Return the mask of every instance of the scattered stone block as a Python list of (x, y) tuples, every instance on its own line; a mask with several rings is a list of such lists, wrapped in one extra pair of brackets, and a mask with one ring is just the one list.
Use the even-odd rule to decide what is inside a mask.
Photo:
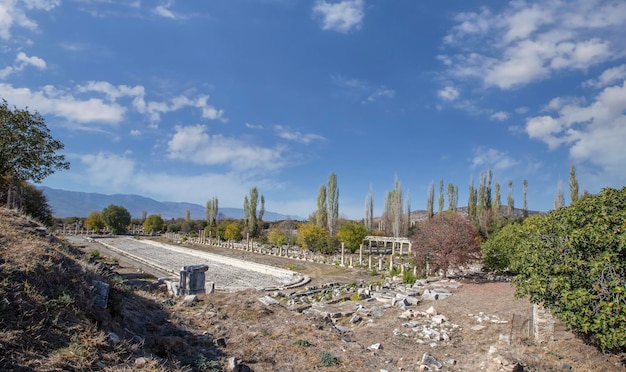
[(471, 330), (476, 331), (480, 331), (486, 328), (486, 326), (482, 325), (478, 324), (480, 325), (475, 325), (470, 328)]
[(121, 342), (121, 339), (117, 334), (113, 332), (109, 332), (108, 334), (108, 338), (111, 343), (115, 345)]
[(361, 318), (358, 314), (354, 314), (350, 320), (350, 321), (351, 324), (355, 324), (359, 322), (361, 319)]
[(94, 299), (95, 304), (101, 308), (105, 308), (107, 307), (109, 291), (109, 284), (95, 279), (92, 283), (95, 289), (96, 293)]
[(278, 305), (280, 304), (279, 302), (268, 295), (265, 296), (260, 298), (259, 297), (259, 301), (265, 305), (268, 306), (274, 305)]
[(383, 347), (380, 343), (376, 343), (371, 345), (367, 348), (370, 350), (382, 350), (383, 348)]
[(432, 306), (430, 306), (426, 311), (427, 314), (432, 316), (436, 316), (437, 314), (437, 310)]
[(442, 363), (433, 356), (428, 353), (425, 352), (422, 357), (421, 364), (430, 367), (430, 366), (434, 366), (435, 368), (439, 369), (443, 367)]
[(184, 298), (183, 303), (188, 306), (192, 306), (199, 301), (197, 296), (195, 294), (193, 295), (186, 295)]

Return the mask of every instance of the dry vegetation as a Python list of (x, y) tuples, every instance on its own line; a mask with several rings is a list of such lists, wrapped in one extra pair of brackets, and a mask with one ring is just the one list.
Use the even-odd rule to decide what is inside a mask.
[[(0, 208), (0, 370), (75, 370), (218, 371), (227, 369), (228, 359), (233, 357), (253, 371), (381, 371), (417, 371), (423, 355), (426, 351), (445, 364), (443, 370), (503, 370), (560, 371), (566, 370), (587, 371), (624, 370), (623, 356), (605, 355), (573, 338), (539, 345), (529, 338), (527, 329), (531, 308), (528, 301), (515, 299), (509, 283), (480, 283), (467, 281), (446, 300), (421, 302), (415, 309), (422, 312), (432, 306), (451, 323), (459, 326), (448, 342), (434, 347), (419, 343), (400, 315), (402, 310), (390, 307), (382, 315), (367, 317), (353, 326), (346, 316), (335, 321), (291, 310), (281, 305), (266, 306), (257, 299), (267, 294), (261, 292), (217, 293), (200, 297), (200, 301), (192, 306), (184, 304), (181, 299), (169, 300), (162, 288), (150, 284), (152, 280), (124, 262), (93, 260), (95, 255), (85, 255), (86, 247), (70, 247), (62, 240), (37, 234), (33, 222)], [(302, 269), (315, 277), (315, 284), (344, 277), (346, 282), (361, 279), (372, 281), (379, 280), (364, 273), (357, 275), (335, 267), (312, 266)], [(105, 310), (94, 303), (93, 279), (111, 284), (108, 306)], [(479, 331), (470, 329), (478, 324), (474, 316), (481, 312), (508, 321), (502, 324), (484, 323), (485, 328)], [(513, 333), (512, 344), (498, 344), (499, 335)], [(281, 266), (289, 265), (277, 257), (262, 259)], [(336, 305), (346, 309), (355, 308), (357, 302), (347, 301)], [(376, 301), (361, 300), (359, 304), (366, 307), (375, 307)], [(368, 350), (369, 346), (376, 343), (383, 345), (380, 350)], [(349, 332), (341, 332), (334, 324), (352, 328)]]

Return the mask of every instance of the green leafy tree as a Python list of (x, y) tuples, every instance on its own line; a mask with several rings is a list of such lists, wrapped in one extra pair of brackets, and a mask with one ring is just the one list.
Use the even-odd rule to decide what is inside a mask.
[(341, 222), (338, 229), (337, 235), (340, 241), (344, 243), (346, 248), (348, 248), (351, 253), (354, 253), (359, 247), (363, 240), (367, 234), (367, 231), (364, 225), (361, 223), (354, 221), (344, 220), (346, 221)]
[(165, 224), (161, 216), (157, 214), (151, 214), (145, 218), (143, 225), (145, 231), (149, 233), (158, 232), (158, 231), (162, 231)]
[(102, 215), (100, 211), (92, 211), (85, 220), (84, 225), (88, 230), (93, 230), (98, 231), (102, 230), (105, 226), (105, 224), (103, 220)]
[(452, 212), (445, 212), (436, 215), (432, 218), (422, 221), (416, 225), (411, 241), (415, 258), (418, 263), (429, 264), (431, 270), (440, 270), (445, 277), (450, 268), (458, 268), (480, 257), (480, 248), (478, 235), (475, 227), (462, 215)]
[(323, 253), (327, 253), (330, 249), (328, 246), (329, 236), (328, 232), (324, 229), (311, 222), (301, 223), (298, 226), (298, 243), (301, 247), (322, 252)]
[(69, 163), (65, 161), (65, 156), (56, 154), (65, 147), (62, 143), (51, 136), (43, 117), (37, 112), (31, 113), (26, 109), (22, 110), (15, 108), (11, 110), (3, 99), (0, 105), (0, 175), (4, 176), (9, 175), (20, 181), (26, 181), (30, 180), (37, 183), (41, 182), (44, 178), (58, 170), (69, 169)]
[(544, 215), (533, 216), (525, 220), (520, 230), (508, 231), (514, 240), (514, 250), (510, 257), (510, 268), (516, 275), (513, 281), (517, 288), (517, 295), (523, 297), (528, 296), (533, 303), (543, 303), (553, 314), (576, 332), (584, 336), (604, 350), (624, 349), (626, 345), (626, 268), (626, 187), (619, 190), (608, 188), (596, 195), (589, 195), (568, 207), (561, 208)]
[(283, 246), (286, 242), (287, 240), (287, 236), (284, 230), (278, 226), (275, 226), (269, 231), (268, 240), (271, 243), (278, 247), (279, 247)]
[(242, 235), (240, 230), (236, 223), (231, 223), (226, 226), (226, 228), (224, 232), (224, 237), (227, 241), (228, 240), (238, 241), (242, 239)]
[(105, 224), (109, 230), (112, 234), (120, 234), (125, 232), (127, 228), (131, 221), (131, 216), (127, 209), (121, 206), (111, 204), (102, 210), (102, 218)]

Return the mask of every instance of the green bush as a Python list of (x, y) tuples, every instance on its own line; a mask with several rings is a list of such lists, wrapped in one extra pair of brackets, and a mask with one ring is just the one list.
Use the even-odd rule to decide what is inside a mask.
[(329, 353), (324, 351), (323, 350), (320, 354), (320, 364), (325, 367), (329, 367), (339, 363), (336, 357)]
[(304, 347), (307, 347), (311, 346), (310, 342), (306, 341), (308, 340), (300, 339), (299, 339), (294, 342), (295, 346), (296, 345)]
[(608, 188), (596, 195), (588, 195), (568, 207), (526, 219), (521, 225), (514, 227), (504, 227), (493, 239), (510, 242), (501, 255), (493, 255), (494, 266), (508, 266), (516, 275), (513, 281), (517, 288), (516, 294), (520, 297), (529, 296), (532, 303), (542, 303), (560, 320), (603, 350), (623, 350), (626, 346), (626, 251), (626, 188), (618, 190)]
[(403, 274), (403, 283), (406, 284), (413, 284), (416, 282), (416, 278), (412, 270), (405, 270)]

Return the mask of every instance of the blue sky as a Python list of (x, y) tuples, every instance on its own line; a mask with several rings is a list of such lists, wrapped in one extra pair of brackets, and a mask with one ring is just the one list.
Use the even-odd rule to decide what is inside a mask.
[(180, 1), (53, 0), (0, 0), (0, 95), (11, 105), (41, 112), (53, 136), (63, 141), (71, 169), (46, 178), (42, 185), (73, 191), (137, 194), (163, 201), (184, 201), (202, 204), (217, 196), (221, 207), (242, 207), (245, 194), (255, 185), (265, 197), (267, 210), (306, 217), (315, 210), (318, 189), (333, 171), (338, 177), (340, 215), (362, 219), (366, 195), (373, 189), (375, 215), (383, 212), (385, 194), (392, 189), (397, 176), (414, 209), (425, 209), (428, 187), (442, 179), (459, 187), (459, 205), (467, 205), (468, 183), (490, 168), (506, 202), (507, 181), (512, 179), (516, 207), (523, 206), (522, 181), (527, 179), (529, 209), (545, 211), (553, 208), (559, 180), (568, 199), (569, 164), (575, 164), (581, 189), (594, 193), (607, 186), (623, 188), (626, 178), (626, 1), (389, 1), (355, 0), (336, 1), (246, 0)]

